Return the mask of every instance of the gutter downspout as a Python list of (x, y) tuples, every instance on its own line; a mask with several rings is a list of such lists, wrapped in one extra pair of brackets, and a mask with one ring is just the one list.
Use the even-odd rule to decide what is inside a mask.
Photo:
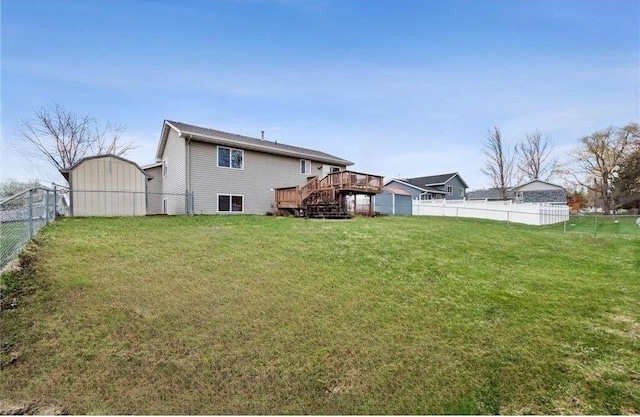
[(190, 157), (190, 143), (192, 139), (192, 135), (189, 135), (186, 139), (186, 151), (185, 155), (186, 161), (185, 160), (186, 172), (186, 206), (187, 214), (193, 214), (193, 207), (190, 207), (191, 203), (191, 199), (190, 196), (191, 192), (190, 187), (191, 180)]

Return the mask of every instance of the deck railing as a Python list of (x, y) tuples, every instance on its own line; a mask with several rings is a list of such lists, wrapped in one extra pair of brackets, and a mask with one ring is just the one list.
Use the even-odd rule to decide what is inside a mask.
[(320, 182), (320, 188), (327, 188), (331, 187), (346, 190), (360, 191), (366, 193), (379, 193), (382, 191), (383, 183), (383, 177), (375, 175), (368, 174), (351, 171), (341, 171), (339, 172), (331, 173), (324, 177)]
[(305, 184), (301, 186), (279, 188), (275, 189), (276, 208), (299, 208), (305, 200), (315, 192), (321, 190), (330, 190), (351, 191), (355, 193), (370, 194), (376, 194), (382, 192), (383, 182), (383, 177), (379, 176), (351, 171), (338, 171), (340, 172), (331, 173), (322, 178), (314, 177)]

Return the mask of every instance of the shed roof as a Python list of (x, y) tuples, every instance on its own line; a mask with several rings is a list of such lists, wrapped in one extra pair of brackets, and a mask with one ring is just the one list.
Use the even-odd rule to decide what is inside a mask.
[(156, 159), (160, 160), (164, 151), (169, 130), (171, 128), (177, 131), (180, 137), (189, 137), (196, 140), (213, 143), (224, 144), (269, 153), (297, 157), (305, 159), (310, 159), (331, 164), (348, 166), (354, 164), (353, 162), (319, 151), (285, 144), (274, 141), (269, 141), (207, 128), (169, 120), (164, 120), (160, 141), (156, 155)]
[(85, 157), (79, 160), (71, 167), (67, 169), (60, 170), (60, 172), (67, 181), (69, 180), (69, 173), (74, 169), (83, 163), (89, 160), (96, 159), (111, 157), (134, 165), (146, 177), (150, 177), (137, 163), (114, 154), (102, 154), (100, 155), (96, 155)]
[(389, 185), (384, 187), (383, 186), (383, 190), (392, 193), (392, 194), (401, 195), (411, 196), (412, 194), (409, 192), (399, 187), (391, 185)]

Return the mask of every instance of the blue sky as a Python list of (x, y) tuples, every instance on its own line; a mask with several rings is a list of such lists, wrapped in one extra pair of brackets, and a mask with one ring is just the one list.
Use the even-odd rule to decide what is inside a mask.
[(41, 160), (28, 157), (28, 152), (17, 139), (16, 124), (32, 117), (34, 109), (57, 102), (71, 111), (126, 125), (125, 137), (139, 146), (127, 156), (141, 165), (153, 162), (163, 120), (170, 119), (255, 137), (263, 130), (267, 139), (320, 150), (357, 162), (353, 169), (392, 178), (459, 172), (473, 189), (490, 185), (481, 172), (481, 149), (487, 130), (498, 125), (510, 145), (537, 129), (552, 139), (560, 158), (576, 145), (578, 138), (611, 125), (620, 126), (640, 118), (640, 0), (540, 1), (485, 0), (445, 1), (373, 0), (339, 1), (321, 0), (137, 1), (1, 0), (1, 178), (63, 180)]

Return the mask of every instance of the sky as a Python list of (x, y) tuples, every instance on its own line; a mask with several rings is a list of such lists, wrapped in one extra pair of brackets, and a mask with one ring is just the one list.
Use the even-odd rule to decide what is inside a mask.
[(483, 159), (481, 151), (488, 130), (498, 126), (508, 147), (537, 130), (554, 143), (554, 154), (564, 160), (580, 138), (602, 128), (640, 121), (640, 0), (571, 1), (483, 0), (223, 0), (217, 1), (195, 0), (0, 0), (1, 32), (1, 99), (0, 180), (12, 179), (63, 182), (63, 178), (20, 139), (17, 127), (22, 121), (32, 119), (36, 109), (57, 103), (72, 112), (127, 126), (123, 138), (137, 146), (125, 156), (141, 165), (153, 163), (163, 121), (167, 119), (258, 138), (264, 130), (266, 139), (322, 151), (356, 162), (353, 170), (385, 176), (386, 180), (458, 172), (473, 190), (491, 185), (481, 170)]

